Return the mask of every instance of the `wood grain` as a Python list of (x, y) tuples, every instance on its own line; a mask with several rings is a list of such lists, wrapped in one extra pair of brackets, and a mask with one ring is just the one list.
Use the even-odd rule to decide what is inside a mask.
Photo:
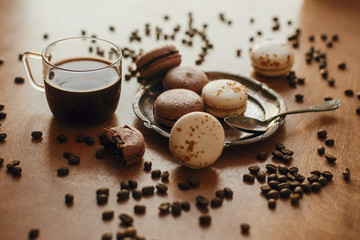
[[(39, 239), (100, 239), (104, 232), (116, 233), (123, 230), (117, 215), (124, 213), (132, 215), (138, 234), (150, 239), (358, 239), (360, 234), (360, 176), (359, 149), (360, 115), (354, 111), (360, 102), (356, 95), (360, 90), (360, 60), (359, 1), (293, 1), (275, 0), (237, 1), (233, 0), (219, 1), (140, 1), (75, 1), (15, 0), (0, 2), (0, 57), (5, 62), (0, 67), (0, 103), (5, 105), (6, 119), (0, 120), (0, 131), (8, 134), (6, 140), (0, 143), (0, 156), (6, 160), (0, 168), (0, 239), (25, 239), (32, 228), (40, 229)], [(265, 141), (250, 145), (227, 148), (213, 166), (199, 170), (193, 170), (182, 167), (175, 161), (168, 149), (168, 140), (145, 127), (132, 111), (132, 100), (139, 87), (137, 80), (124, 81), (120, 103), (114, 117), (103, 124), (86, 128), (71, 127), (54, 119), (47, 105), (44, 94), (33, 89), (27, 80), (24, 84), (14, 84), (15, 76), (26, 77), (22, 64), (18, 59), (18, 54), (29, 50), (40, 51), (51, 42), (66, 37), (80, 35), (81, 29), (122, 46), (145, 50), (167, 41), (156, 41), (154, 33), (156, 25), (168, 32), (178, 23), (182, 29), (174, 42), (183, 54), (183, 65), (194, 65), (202, 46), (200, 39), (194, 39), (192, 48), (181, 44), (187, 24), (189, 11), (193, 14), (195, 26), (201, 28), (204, 23), (208, 24), (208, 38), (214, 44), (201, 67), (207, 71), (221, 71), (253, 77), (267, 84), (284, 98), (290, 110), (321, 102), (328, 95), (341, 100), (341, 108), (333, 112), (287, 116), (285, 125), (274, 135)], [(143, 133), (147, 143), (147, 148), (143, 161), (152, 161), (153, 169), (168, 170), (170, 174), (168, 195), (158, 195), (117, 203), (116, 196), (122, 180), (137, 179), (140, 188), (147, 185), (156, 185), (161, 180), (152, 180), (150, 174), (143, 170), (143, 163), (125, 168), (109, 156), (101, 160), (95, 159), (95, 152), (102, 147), (97, 143), (92, 146), (76, 143), (74, 138), (81, 132), (96, 138), (104, 126), (133, 125)], [(278, 200), (276, 209), (269, 210), (266, 199), (260, 194), (261, 183), (247, 184), (242, 181), (242, 176), (251, 165), (257, 165), (264, 169), (267, 163), (280, 163), (269, 156), (266, 161), (257, 161), (255, 156), (260, 151), (272, 151), (277, 142), (281, 142), (296, 153), (289, 166), (297, 166), (302, 174), (309, 177), (311, 169), (330, 170), (334, 175), (333, 180), (319, 192), (304, 195), (297, 207), (292, 206), (289, 200)], [(275, 38), (286, 41), (287, 37), (295, 32), (296, 27), (301, 28), (300, 47), (294, 50), (296, 58), (294, 68), (297, 76), (306, 78), (304, 86), (290, 88), (284, 78), (272, 79), (261, 78), (253, 73), (248, 56), (248, 50), (253, 44), (248, 40), (252, 36), (257, 40), (268, 38)], [(234, 194), (232, 200), (225, 200), (220, 208), (210, 208), (205, 212), (213, 217), (210, 227), (200, 227), (198, 217), (205, 213), (194, 205), (196, 196), (201, 195), (211, 199), (216, 191), (225, 187), (233, 188)], [(320, 76), (318, 64), (307, 65), (304, 56), (311, 46), (326, 52), (329, 72), (336, 82), (334, 87), (330, 87)], [(189, 201), (192, 209), (175, 218), (171, 215), (161, 216), (157, 213), (160, 202)], [(330, 164), (315, 151), (317, 147), (325, 143), (318, 139), (316, 133), (319, 128), (327, 129), (329, 137), (335, 139), (334, 147), (326, 147), (326, 151), (338, 157), (335, 164)], [(81, 165), (70, 167), (70, 175), (59, 178), (56, 173), (57, 168), (68, 165), (62, 155), (64, 151), (72, 151), (81, 157)], [(191, 175), (195, 175), (202, 181), (197, 188), (181, 192), (176, 185)], [(101, 187), (111, 188), (109, 202), (101, 207), (96, 204), (96, 189)], [(16, 178), (6, 171), (6, 164), (16, 159), (21, 161), (22, 176)], [(320, 34), (339, 34), (339, 40), (329, 49), (320, 39)], [(141, 42), (129, 43), (130, 32), (138, 29), (143, 38)], [(146, 215), (135, 215), (132, 210), (135, 204), (146, 204)], [(104, 210), (113, 210), (116, 214), (112, 221), (104, 222), (101, 217)], [(64, 197), (66, 193), (74, 194), (74, 206), (65, 206)], [(30, 135), (35, 129), (45, 133), (40, 141), (33, 141)], [(251, 227), (249, 235), (241, 235), (240, 223), (248, 223)], [(151, 37), (145, 37), (143, 32), (145, 23), (150, 23), (153, 31)], [(343, 181), (342, 171), (347, 166), (351, 171), (350, 182)], [(275, 32), (271, 30), (274, 16), (279, 17), (280, 30)], [(61, 133), (69, 137), (68, 142), (60, 144), (56, 140), (56, 136)], [(233, 23), (229, 26), (218, 19), (221, 12)], [(294, 102), (296, 93), (304, 94), (304, 102)], [(344, 89), (354, 89), (355, 96), (349, 97), (344, 94)], [(337, 65), (344, 61), (348, 68), (344, 71), (337, 70)], [(127, 58), (123, 63), (124, 74), (131, 63)], [(37, 76), (41, 78), (40, 63), (34, 61), (33, 66), (39, 68)], [(311, 34), (316, 38), (314, 44), (307, 40)], [(242, 49), (242, 57), (236, 57), (236, 49)], [(169, 15), (169, 21), (163, 21), (163, 15)], [(109, 31), (110, 24), (116, 28), (114, 32)], [(49, 39), (42, 39), (45, 32), (49, 35)], [(257, 36), (257, 31), (262, 31), (262, 36)], [(250, 25), (250, 18), (256, 21)]]

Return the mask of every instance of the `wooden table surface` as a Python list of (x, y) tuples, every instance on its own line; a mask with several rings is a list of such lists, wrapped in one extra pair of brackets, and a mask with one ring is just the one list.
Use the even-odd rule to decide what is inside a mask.
[[(277, 0), (235, 1), (168, 1), (164, 0), (150, 1), (90, 1), (0, 0), (0, 57), (4, 62), (0, 67), (0, 104), (5, 105), (6, 118), (1, 121), (0, 132), (7, 133), (8, 137), (0, 145), (0, 157), (6, 160), (0, 168), (0, 240), (27, 239), (29, 231), (35, 228), (40, 230), (39, 239), (101, 239), (102, 234), (110, 232), (116, 240), (116, 233), (124, 230), (117, 215), (125, 212), (133, 217), (138, 234), (150, 239), (360, 239), (360, 163), (359, 159), (360, 115), (355, 112), (360, 103), (357, 94), (360, 90), (360, 30), (360, 1), (293, 1)], [(192, 47), (180, 43), (187, 27), (189, 11), (193, 14), (194, 26), (201, 28), (204, 23), (208, 24), (207, 35), (214, 46), (200, 67), (206, 71), (220, 71), (252, 77), (267, 84), (284, 98), (289, 109), (295, 109), (322, 102), (325, 96), (341, 99), (342, 105), (337, 111), (287, 116), (286, 123), (270, 138), (255, 144), (227, 148), (213, 166), (199, 170), (190, 170), (179, 165), (168, 150), (168, 140), (145, 127), (132, 111), (132, 100), (140, 86), (136, 80), (123, 81), (121, 100), (112, 119), (102, 124), (86, 128), (76, 128), (58, 122), (52, 116), (43, 93), (32, 88), (27, 79), (24, 84), (14, 84), (14, 77), (25, 77), (24, 68), (17, 55), (26, 51), (40, 51), (51, 42), (62, 38), (80, 35), (82, 30), (113, 42), (120, 46), (146, 50), (163, 43), (174, 43), (180, 50), (184, 65), (194, 65), (202, 46), (200, 39), (195, 37)], [(295, 153), (289, 166), (297, 166), (303, 175), (310, 176), (310, 171), (315, 169), (332, 171), (334, 179), (318, 193), (305, 194), (297, 206), (293, 206), (288, 199), (279, 199), (275, 210), (268, 209), (266, 198), (260, 194), (261, 183), (246, 184), (242, 179), (249, 166), (256, 165), (264, 170), (267, 163), (282, 163), (271, 158), (271, 152), (279, 141)], [(274, 38), (285, 41), (297, 28), (301, 28), (300, 47), (294, 50), (295, 62), (293, 69), (299, 77), (305, 78), (305, 84), (291, 89), (284, 78), (265, 79), (255, 75), (250, 64), (248, 50), (254, 44), (248, 40), (252, 35), (255, 42), (261, 39)], [(101, 148), (97, 140), (93, 147), (75, 142), (75, 137), (82, 132), (95, 138), (105, 126), (125, 125), (136, 126), (144, 135), (148, 147), (142, 161), (134, 166), (124, 167), (108, 155), (102, 160), (95, 159), (95, 152)], [(118, 204), (116, 194), (120, 189), (120, 182), (132, 179), (137, 180), (140, 188), (146, 185), (155, 185), (162, 181), (152, 179), (150, 173), (143, 171), (143, 161), (151, 161), (153, 169), (167, 170), (170, 174), (167, 196), (156, 195), (138, 200), (131, 199)], [(199, 216), (205, 213), (195, 206), (195, 196), (202, 195), (210, 199), (214, 197), (215, 191), (229, 186), (234, 192), (233, 198), (225, 201), (220, 208), (209, 208), (207, 212), (212, 218), (211, 226), (203, 227), (199, 226)], [(318, 63), (306, 64), (305, 54), (312, 46), (326, 53), (329, 73), (335, 80), (335, 86), (331, 87), (320, 76)], [(175, 218), (171, 215), (159, 216), (158, 206), (161, 202), (189, 201), (192, 209)], [(70, 174), (65, 177), (57, 177), (57, 168), (68, 165), (62, 155), (64, 151), (72, 151), (81, 157), (80, 166), (69, 166)], [(155, 40), (155, 25), (169, 33), (178, 23), (182, 27), (175, 41)], [(199, 187), (186, 191), (179, 190), (177, 184), (193, 174), (201, 180)], [(102, 186), (111, 189), (108, 204), (97, 206), (95, 191)], [(6, 164), (14, 160), (21, 160), (22, 177), (13, 177), (6, 169)], [(335, 164), (330, 164), (317, 153), (317, 146), (326, 146), (326, 152), (338, 157)], [(319, 128), (327, 129), (328, 137), (335, 140), (334, 146), (328, 147), (316, 136)], [(322, 33), (330, 37), (337, 33), (340, 39), (330, 48), (319, 38)], [(133, 208), (136, 203), (146, 205), (146, 215), (134, 215)], [(104, 210), (112, 210), (116, 213), (113, 220), (106, 222), (101, 219)], [(40, 130), (44, 134), (41, 141), (33, 141), (30, 135), (33, 130)], [(138, 29), (142, 42), (129, 42), (130, 33)], [(66, 206), (64, 200), (65, 193), (74, 194), (74, 203), (72, 207)], [(260, 151), (266, 151), (270, 154), (265, 161), (256, 161), (256, 154)], [(247, 223), (251, 226), (249, 235), (243, 235), (240, 230), (240, 223)], [(151, 37), (144, 37), (144, 25), (149, 22), (152, 30)], [(56, 136), (61, 133), (68, 136), (69, 140), (61, 144), (56, 141)], [(344, 181), (342, 172), (347, 166), (351, 171), (350, 181)], [(279, 17), (280, 30), (272, 31), (273, 17)], [(224, 13), (226, 19), (232, 21), (231, 26), (219, 20), (219, 13)], [(305, 95), (302, 103), (296, 102), (294, 96), (299, 93)], [(123, 63), (123, 76), (126, 72), (131, 60), (125, 59)], [(340, 71), (336, 65), (346, 62), (346, 70)], [(347, 96), (343, 93), (347, 89), (352, 89), (355, 96)], [(242, 57), (236, 57), (236, 49), (242, 49)], [(307, 38), (312, 34), (316, 37), (312, 44)], [(114, 26), (116, 31), (109, 31), (109, 26)], [(169, 21), (164, 20), (165, 15), (169, 15)], [(257, 36), (257, 31), (262, 31), (262, 36)], [(254, 23), (250, 24), (250, 18), (254, 18)], [(42, 37), (48, 33), (48, 40)]]

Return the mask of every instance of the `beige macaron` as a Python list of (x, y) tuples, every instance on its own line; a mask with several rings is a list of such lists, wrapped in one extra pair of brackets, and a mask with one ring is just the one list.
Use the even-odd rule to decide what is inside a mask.
[(244, 113), (246, 109), (248, 96), (246, 87), (237, 81), (225, 79), (215, 80), (210, 82), (203, 88), (201, 97), (202, 97), (205, 107), (205, 111), (209, 113), (218, 118), (223, 118), (232, 115), (240, 115)]
[(285, 74), (290, 71), (293, 65), (294, 61), (294, 56), (289, 45), (288, 44), (273, 40), (266, 40), (258, 43), (252, 48), (250, 53), (251, 63), (256, 73), (264, 76), (273, 77), (280, 76)]
[(175, 124), (170, 132), (169, 147), (170, 151), (179, 163), (190, 168), (196, 169), (206, 167), (214, 163), (221, 155), (225, 141), (225, 135), (224, 130), (220, 122), (216, 118), (209, 114), (204, 112), (192, 112), (181, 117)]

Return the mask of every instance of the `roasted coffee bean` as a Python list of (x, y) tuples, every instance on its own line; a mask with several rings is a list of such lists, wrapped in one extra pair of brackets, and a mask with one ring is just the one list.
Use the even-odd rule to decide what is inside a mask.
[(14, 160), (12, 161), (6, 165), (7, 169), (8, 170), (12, 170), (14, 167), (19, 165), (20, 163), (20, 161), (18, 160)]
[(279, 183), (277, 180), (272, 180), (268, 182), (268, 185), (272, 188), (277, 188), (277, 187)]
[(335, 142), (334, 139), (329, 139), (331, 138), (325, 140), (325, 144), (328, 146), (333, 146)]
[(0, 133), (0, 142), (4, 141), (6, 139), (7, 135), (6, 133)]
[(331, 163), (335, 162), (337, 158), (330, 154), (325, 154), (325, 157), (329, 163)]
[(169, 188), (165, 185), (161, 183), (159, 183), (156, 185), (157, 193), (162, 194), (166, 194), (168, 189)]
[(130, 189), (134, 189), (137, 188), (138, 184), (136, 180), (128, 180), (128, 184), (130, 188)]
[[(133, 227), (126, 227), (126, 229), (122, 232), (117, 233), (117, 239), (122, 240), (130, 240), (134, 239), (138, 240), (142, 240), (143, 239), (139, 239), (137, 235), (137, 230)], [(124, 224), (125, 226), (129, 226), (128, 224)]]
[(210, 206), (214, 208), (214, 207), (218, 207), (222, 205), (223, 199), (218, 197), (213, 197), (215, 198), (211, 199), (210, 204)]
[(4, 159), (3, 158), (0, 158), (0, 166), (2, 166), (2, 165), (4, 161)]
[(95, 140), (90, 136), (88, 136), (85, 138), (85, 142), (88, 146), (92, 146), (95, 142)]
[(0, 66), (4, 64), (4, 60), (2, 59), (0, 59)]
[(342, 63), (338, 65), (338, 69), (343, 70), (347, 69), (346, 68), (346, 64), (344, 63)]
[(76, 165), (80, 163), (80, 157), (75, 155), (73, 155), (69, 157), (68, 160), (69, 164), (74, 165)]
[(97, 159), (101, 159), (105, 157), (105, 153), (106, 154), (104, 149), (100, 149), (98, 150), (97, 150), (95, 155)]
[(68, 193), (68, 194), (65, 195), (65, 204), (68, 205), (72, 205), (73, 204), (74, 196), (73, 195)]
[(144, 214), (146, 210), (146, 209), (145, 205), (135, 205), (134, 208), (134, 213), (137, 214)]
[(61, 134), (60, 133), (57, 137), (58, 142), (62, 143), (67, 141), (67, 139), (68, 139), (66, 135)]
[(282, 183), (287, 181), (288, 179), (286, 175), (279, 175), (278, 178), (279, 183)]
[(18, 60), (21, 61), (22, 61), (23, 55), (21, 54), (18, 55)]
[(16, 77), (14, 81), (15, 81), (16, 84), (20, 84), (24, 83), (24, 78), (20, 77)]
[(204, 197), (200, 195), (196, 197), (196, 204), (200, 207), (207, 207), (209, 204), (209, 200), (208, 200)]
[(32, 138), (35, 139), (40, 139), (42, 137), (43, 133), (40, 131), (33, 131), (31, 134)]
[(295, 189), (298, 185), (299, 187), (301, 183), (300, 182), (295, 180), (296, 181), (293, 181), (289, 182), (290, 188), (293, 189)]
[(290, 173), (288, 173), (287, 176), (288, 180), (291, 181), (296, 181), (296, 178)]
[(250, 173), (256, 174), (260, 169), (260, 167), (258, 166), (252, 166), (247, 169), (251, 172)]
[(275, 149), (280, 151), (281, 149), (285, 148), (285, 145), (282, 143), (277, 143), (275, 147)]
[(298, 173), (298, 168), (296, 167), (290, 167), (288, 170), (291, 174)]
[(321, 34), (321, 40), (326, 41), (327, 39), (327, 35), (325, 34)]
[(132, 197), (137, 200), (140, 199), (141, 199), (142, 195), (142, 191), (137, 189), (134, 189), (132, 192)]
[(293, 175), (296, 179), (297, 181), (302, 182), (305, 180), (305, 176), (302, 175), (297, 173), (294, 173)]
[(101, 240), (112, 240), (112, 235), (113, 237), (112, 233), (104, 233), (102, 236)]
[(181, 214), (181, 203), (178, 201), (174, 201), (171, 205), (171, 212), (173, 216), (177, 216)]
[(145, 195), (151, 195), (153, 194), (155, 189), (154, 186), (148, 185), (150, 186), (146, 186), (142, 188), (142, 194)]
[(359, 105), (356, 109), (356, 113), (359, 114), (360, 114), (360, 107)]
[(105, 195), (109, 195), (109, 188), (100, 188), (96, 190), (96, 195), (104, 194)]
[(354, 94), (353, 90), (349, 89), (345, 90), (345, 95), (348, 96), (353, 96)]
[(264, 182), (266, 178), (266, 173), (264, 171), (260, 170), (261, 171), (257, 172), (256, 177), (259, 182)]
[(39, 234), (40, 234), (40, 230), (38, 229), (31, 229), (28, 235), (29, 239), (34, 239), (38, 238)]
[(20, 176), (22, 172), (22, 168), (18, 166), (14, 166), (11, 170), (12, 175), (16, 176)]
[(301, 197), (304, 192), (303, 188), (301, 186), (297, 186), (294, 190), (294, 193), (299, 194)]
[(318, 182), (315, 182), (311, 183), (311, 190), (314, 192), (318, 192), (321, 188), (321, 184)]
[(268, 155), (268, 152), (259, 152), (256, 157), (256, 159), (261, 161), (266, 159)]
[(87, 136), (85, 135), (87, 134), (81, 133), (80, 134), (76, 136), (75, 141), (79, 143), (80, 143), (84, 142)]
[(315, 182), (319, 179), (319, 175), (317, 175), (313, 174), (313, 175), (307, 178), (307, 180), (311, 183)]
[(323, 186), (327, 185), (328, 181), (328, 179), (322, 176), (318, 179), (318, 182)]
[(165, 203), (161, 203), (159, 207), (158, 208), (160, 211), (160, 213), (168, 213), (170, 209), (170, 205), (171, 207), (170, 203), (166, 202)]
[(152, 166), (152, 162), (150, 161), (145, 161), (144, 164), (144, 170), (149, 171), (150, 171)]
[(270, 190), (272, 190), (270, 186), (261, 186), (260, 189), (262, 193), (266, 195)]
[(285, 148), (281, 149), (281, 152), (285, 155), (291, 156), (295, 153), (294, 152)]
[(272, 198), (268, 199), (268, 206), (271, 210), (272, 209), (276, 208), (276, 200)]
[(279, 165), (277, 166), (279, 167), (277, 167), (280, 174), (285, 174), (283, 175), (287, 174), (288, 170), (288, 169), (285, 165), (281, 164)]
[(288, 182), (282, 182), (284, 183), (280, 183), (277, 185), (277, 189), (280, 190), (286, 188), (290, 188), (290, 183)]
[(326, 44), (328, 48), (331, 48), (333, 46), (332, 42), (329, 42)]
[(246, 223), (242, 223), (241, 225), (240, 223), (240, 227), (242, 234), (248, 234), (250, 229), (250, 225)]
[(220, 198), (224, 198), (225, 194), (224, 195), (224, 190), (218, 190), (215, 192), (215, 196)]
[(283, 198), (288, 198), (290, 196), (291, 192), (289, 188), (284, 188), (280, 190), (279, 193), (280, 197)]
[(119, 201), (123, 201), (129, 199), (130, 191), (126, 189), (124, 189), (120, 190), (117, 194), (117, 200)]
[(292, 160), (292, 156), (288, 155), (284, 155), (282, 158), (282, 159), (284, 162), (288, 162)]
[(122, 225), (127, 226), (131, 226), (133, 222), (133, 218), (127, 214), (123, 213), (119, 215), (119, 218), (122, 224)]
[[(334, 86), (335, 85), (335, 81), (334, 78), (329, 78), (327, 81), (329, 85), (330, 86)], [(326, 99), (325, 101), (327, 101)]]
[(267, 179), (268, 181), (277, 180), (278, 179), (278, 175), (275, 173), (271, 174), (270, 174)]
[(108, 199), (108, 195), (104, 194), (100, 194), (96, 196), (97, 202), (97, 204), (101, 205), (107, 203)]
[(318, 137), (322, 139), (326, 138), (327, 134), (327, 131), (323, 129), (319, 129), (317, 133)]
[(302, 94), (295, 94), (295, 100), (298, 102), (302, 102), (304, 97), (304, 95)]
[(114, 211), (104, 211), (102, 214), (102, 218), (105, 222), (106, 221), (113, 219), (114, 215)]
[(318, 170), (314, 170), (309, 173), (319, 176), (321, 175), (321, 172)]
[(120, 189), (125, 189), (129, 190), (130, 189), (130, 185), (129, 185), (128, 181), (121, 181), (120, 185)]
[(250, 183), (253, 183), (255, 179), (254, 175), (250, 174), (244, 174), (243, 177), (243, 181)]
[(274, 150), (272, 153), (273, 157), (280, 159), (285, 155), (280, 151), (278, 150)]
[(311, 185), (308, 183), (307, 183), (304, 182), (300, 184), (300, 187), (302, 187), (303, 191), (307, 193), (309, 193), (311, 190)]
[(265, 166), (268, 171), (268, 172), (272, 173), (276, 173), (277, 169), (277, 167), (273, 164), (266, 164), (266, 166)]
[(317, 149), (317, 151), (319, 155), (323, 155), (325, 152), (325, 148), (323, 146), (319, 146)]
[(199, 224), (203, 226), (206, 226), (211, 224), (211, 216), (209, 215), (203, 215), (199, 217)]
[(74, 152), (66, 151), (63, 153), (63, 157), (67, 159), (71, 156), (75, 154), (72, 153)]
[(333, 97), (329, 96), (325, 96), (324, 99), (326, 101), (334, 100), (333, 99)]
[(300, 198), (300, 194), (295, 193), (291, 193), (290, 196), (291, 204), (293, 205), (297, 205)]
[(343, 176), (345, 180), (349, 180), (350, 176), (350, 169), (348, 168), (346, 168), (342, 171), (343, 175)]
[(181, 190), (188, 190), (192, 187), (191, 186), (189, 182), (182, 182), (178, 183), (178, 188)]
[(57, 169), (57, 175), (60, 176), (64, 176), (69, 174), (69, 168), (67, 167), (61, 167)]
[(300, 84), (304, 84), (305, 82), (305, 78), (297, 78), (297, 83)]
[(189, 183), (190, 183), (191, 186), (195, 187), (199, 185), (200, 183), (200, 179), (193, 175), (188, 177), (187, 177), (186, 181)]
[(333, 174), (332, 173), (328, 171), (325, 171), (321, 173), (321, 175), (329, 180), (331, 180), (333, 178)]
[(167, 171), (163, 171), (161, 174), (161, 181), (165, 182), (168, 181), (169, 177), (169, 172)]
[(2, 111), (5, 107), (3, 104), (0, 104), (0, 111)]
[(269, 191), (266, 195), (267, 198), (270, 199), (277, 199), (279, 195), (279, 194), (278, 190), (273, 189)]
[(187, 211), (189, 211), (191, 207), (190, 203), (187, 201), (185, 201), (181, 203), (181, 206), (182, 210)]

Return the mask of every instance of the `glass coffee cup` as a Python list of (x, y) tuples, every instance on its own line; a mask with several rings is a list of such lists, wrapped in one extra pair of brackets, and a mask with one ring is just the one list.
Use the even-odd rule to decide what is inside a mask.
[[(46, 98), (50, 109), (56, 119), (74, 125), (90, 125), (103, 122), (111, 118), (117, 107), (120, 98), (122, 77), (122, 52), (116, 45), (108, 41), (101, 39), (89, 37), (75, 37), (56, 41), (47, 46), (42, 53), (29, 52), (23, 53), (23, 61), (27, 75), (32, 86), (36, 89), (45, 92)], [(42, 60), (42, 71), (43, 81), (40, 83), (34, 79), (29, 62), (29, 58), (33, 58)]]

